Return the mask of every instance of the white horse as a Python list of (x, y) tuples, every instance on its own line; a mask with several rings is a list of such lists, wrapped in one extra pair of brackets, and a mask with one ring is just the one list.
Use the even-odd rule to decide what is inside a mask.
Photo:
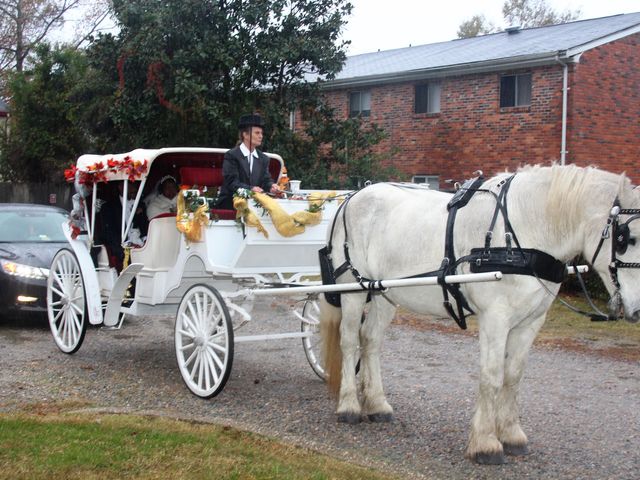
[[(559, 289), (559, 284), (524, 275), (506, 274), (500, 282), (461, 284), (461, 290), (478, 319), (480, 348), (480, 376), (478, 396), (466, 453), (467, 457), (479, 463), (503, 463), (506, 455), (527, 454), (527, 438), (520, 425), (517, 404), (517, 392), (530, 348)], [(533, 248), (546, 252), (562, 262), (568, 262), (580, 254), (590, 260), (597, 249), (617, 198), (623, 209), (640, 208), (640, 198), (626, 177), (591, 168), (568, 166), (536, 167), (520, 168), (511, 183), (507, 199), (508, 217), (522, 248)], [(334, 269), (345, 261), (343, 217), (345, 213), (349, 255), (352, 264), (362, 276), (371, 279), (401, 278), (438, 269), (444, 256), (445, 227), (450, 194), (433, 191), (400, 188), (389, 184), (377, 184), (358, 192), (339, 213), (331, 240)], [(383, 295), (373, 294), (367, 318), (360, 323), (368, 293), (342, 294), (340, 309), (321, 301), (321, 330), (323, 334), (325, 363), (329, 385), (338, 396), (338, 421), (357, 424), (365, 414), (372, 421), (391, 421), (393, 412), (384, 395), (379, 358), (383, 334), (399, 304), (419, 313), (446, 316), (441, 287), (410, 287), (393, 289)], [(468, 254), (471, 248), (482, 247), (496, 204), (496, 196), (479, 191), (458, 211), (454, 232), (456, 259)], [(636, 322), (640, 316), (640, 269), (622, 268), (617, 272), (618, 289), (608, 270), (612, 255), (611, 238), (605, 238), (593, 266), (603, 280), (610, 294), (622, 299), (626, 318)], [(503, 174), (486, 181), (481, 187), (498, 194), (509, 174)], [(633, 241), (618, 260), (640, 262), (640, 246)], [(491, 246), (505, 246), (504, 222), (498, 217)], [(356, 379), (358, 346), (361, 365), (360, 377), (361, 403), (358, 398)], [(354, 275), (349, 271), (338, 277), (337, 283), (354, 282)], [(640, 222), (630, 222), (631, 237), (640, 235)], [(458, 273), (469, 273), (469, 264), (458, 267)]]

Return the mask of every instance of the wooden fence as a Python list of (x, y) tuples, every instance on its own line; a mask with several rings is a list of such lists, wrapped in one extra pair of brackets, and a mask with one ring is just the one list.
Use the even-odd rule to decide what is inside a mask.
[(72, 208), (71, 198), (74, 192), (72, 184), (50, 183), (14, 183), (0, 182), (0, 203), (31, 203), (57, 206), (69, 210)]

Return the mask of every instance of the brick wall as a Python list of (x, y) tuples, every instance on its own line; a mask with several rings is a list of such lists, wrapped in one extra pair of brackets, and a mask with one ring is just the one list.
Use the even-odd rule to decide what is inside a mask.
[[(562, 69), (558, 66), (504, 73), (532, 72), (532, 101), (530, 107), (499, 109), (499, 74), (495, 73), (452, 77), (441, 79), (441, 111), (437, 114), (414, 114), (414, 83), (387, 85), (371, 88), (371, 115), (368, 121), (377, 123), (387, 131), (389, 138), (380, 148), (385, 151), (393, 144), (400, 152), (388, 160), (409, 175), (420, 174), (439, 175), (442, 180), (452, 178), (457, 180), (469, 177), (476, 169), (482, 169), (488, 176), (508, 168), (514, 170), (519, 164), (558, 161), (560, 153)], [(348, 91), (333, 91), (327, 94), (328, 102), (346, 117), (348, 113)]]
[[(396, 146), (400, 152), (387, 160), (408, 175), (420, 174), (439, 175), (441, 180), (469, 178), (476, 169), (482, 169), (487, 176), (506, 169), (513, 170), (522, 164), (549, 163), (560, 160), (563, 67), (559, 64), (525, 70), (450, 77), (442, 79), (441, 113), (437, 114), (414, 114), (414, 82), (361, 88), (371, 90), (371, 115), (367, 121), (375, 122), (387, 131), (389, 137), (379, 149), (386, 152), (390, 146)], [(570, 90), (568, 100), (567, 161), (583, 165), (594, 164), (615, 172), (626, 171), (636, 183), (640, 183), (640, 172), (636, 166), (640, 153), (640, 33), (586, 52), (578, 64), (569, 67)], [(530, 107), (499, 109), (499, 83), (500, 73), (532, 73), (532, 97)], [(348, 95), (353, 89), (326, 92), (327, 100), (345, 119), (348, 114)]]
[(640, 79), (640, 33), (585, 52), (576, 66), (569, 95), (571, 116), (568, 140), (568, 160), (581, 165), (595, 164), (602, 168), (618, 173), (625, 171), (636, 184), (640, 183)]

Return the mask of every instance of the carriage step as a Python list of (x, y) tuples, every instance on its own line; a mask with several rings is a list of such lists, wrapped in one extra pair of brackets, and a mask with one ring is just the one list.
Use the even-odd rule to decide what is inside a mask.
[(139, 271), (143, 268), (143, 264), (131, 264), (121, 273), (112, 289), (111, 294), (108, 301), (103, 323), (106, 326), (114, 326), (120, 323), (120, 314), (123, 310), (122, 304), (125, 299), (125, 293), (131, 281)]

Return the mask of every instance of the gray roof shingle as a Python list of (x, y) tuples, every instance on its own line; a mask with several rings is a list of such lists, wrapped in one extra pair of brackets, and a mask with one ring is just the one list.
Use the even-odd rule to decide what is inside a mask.
[(579, 53), (581, 48), (587, 48), (591, 44), (618, 35), (630, 34), (640, 31), (640, 13), (632, 13), (536, 28), (522, 29), (514, 33), (503, 32), (477, 37), (364, 54), (348, 57), (343, 68), (330, 84), (341, 83), (361, 78), (382, 77), (388, 75), (429, 70), (444, 70), (466, 65), (499, 63), (505, 60), (517, 58), (550, 57), (566, 52)]

